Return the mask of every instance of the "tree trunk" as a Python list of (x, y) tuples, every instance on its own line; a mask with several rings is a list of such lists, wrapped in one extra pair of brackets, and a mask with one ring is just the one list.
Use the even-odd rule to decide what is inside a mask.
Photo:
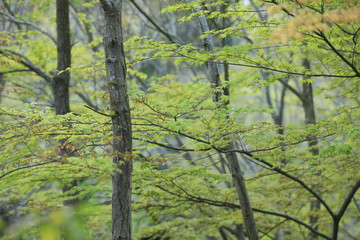
[[(302, 86), (302, 101), (305, 117), (305, 123), (306, 125), (311, 124), (316, 124), (316, 120), (314, 103), (313, 98), (313, 92), (312, 83), (304, 83)], [(318, 141), (316, 136), (311, 136), (308, 142), (308, 145), (313, 156), (315, 156), (319, 155)], [(321, 205), (319, 200), (313, 200), (310, 205), (310, 210), (313, 211), (317, 211), (319, 210)], [(318, 218), (315, 213), (315, 215), (310, 215), (310, 223), (312, 227), (316, 230), (318, 230), (317, 221), (318, 223)], [(309, 60), (305, 58), (303, 61), (303, 66), (307, 68), (308, 69), (310, 69), (310, 64)], [(312, 239), (316, 239), (317, 235), (311, 232), (310, 234), (310, 238)]]
[(105, 25), (103, 42), (104, 40), (106, 62), (107, 82), (107, 89), (110, 95), (110, 107), (112, 112), (113, 144), (113, 162), (116, 164), (117, 168), (114, 172), (112, 179), (113, 188), (112, 199), (112, 240), (132, 240), (131, 229), (131, 196), (132, 162), (132, 136), (130, 110), (126, 82), (126, 67), (123, 46), (122, 28), (121, 21), (122, 0), (99, 0), (104, 11)]
[[(233, 183), (235, 186), (240, 203), (243, 217), (246, 228), (246, 230), (249, 240), (257, 240), (259, 239), (258, 235), (255, 221), (252, 210), (250, 201), (245, 183), (245, 179), (244, 179), (238, 159), (236, 153), (231, 152), (226, 155), (229, 163), (231, 175), (232, 175)], [(229, 150), (233, 149), (232, 142), (229, 145)]]
[[(54, 98), (54, 110), (57, 115), (62, 115), (66, 114), (70, 112), (69, 97), (69, 93), (70, 71), (68, 70), (71, 66), (71, 51), (70, 30), (69, 7), (69, 0), (56, 0), (56, 18), (57, 40), (57, 72), (52, 81), (52, 90)], [(66, 145), (66, 139), (60, 139), (59, 142), (60, 149), (59, 154), (61, 156), (67, 155), (70, 153)], [(71, 184), (62, 188), (62, 192), (67, 192), (75, 186), (77, 185), (77, 181), (73, 180)], [(64, 201), (64, 205), (73, 205), (79, 201), (77, 199), (73, 199)]]
[(57, 115), (62, 115), (70, 112), (69, 101), (69, 89), (70, 73), (67, 69), (71, 67), (71, 49), (69, 19), (69, 0), (56, 0), (56, 13), (57, 35), (57, 55), (58, 59), (57, 68), (57, 73), (53, 79), (52, 85), (52, 89), (54, 97), (54, 103), (55, 111)]
[[(246, 187), (245, 182), (237, 156), (235, 152), (230, 152), (235, 147), (231, 141), (226, 149), (229, 151), (226, 155), (232, 177), (233, 183), (236, 189), (237, 193), (240, 203), (243, 217), (246, 228), (246, 230), (249, 240), (257, 240), (259, 239), (258, 235), (251, 205)], [(214, 91), (213, 96), (213, 100), (215, 103), (219, 103), (221, 99), (222, 94), (219, 87), (221, 87), (220, 78), (218, 67), (216, 63), (208, 63), (209, 79), (210, 77), (211, 86)], [(214, 51), (213, 37), (211, 34), (203, 39), (204, 49), (208, 51)], [(198, 19), (201, 33), (209, 32), (210, 30), (208, 25), (207, 20), (204, 16), (199, 16)], [(217, 107), (227, 108), (226, 103)], [(198, 7), (194, 11), (198, 12), (202, 10)], [(229, 89), (226, 89), (225, 93), (229, 94)], [(192, 2), (194, 0), (188, 0), (188, 2)]]

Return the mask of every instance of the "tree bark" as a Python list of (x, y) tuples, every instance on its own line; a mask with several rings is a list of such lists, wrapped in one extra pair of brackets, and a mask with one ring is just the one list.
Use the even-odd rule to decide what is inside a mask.
[(110, 95), (110, 106), (112, 113), (113, 147), (113, 161), (117, 168), (114, 172), (112, 179), (113, 192), (112, 193), (112, 240), (132, 240), (131, 229), (131, 190), (132, 168), (132, 135), (130, 111), (126, 80), (126, 66), (123, 45), (121, 18), (122, 0), (100, 0), (101, 5), (104, 12), (105, 24), (104, 35), (103, 40), (105, 48), (106, 67), (107, 77), (107, 89)]
[(56, 0), (56, 14), (57, 36), (57, 54), (58, 58), (57, 69), (57, 73), (53, 79), (52, 85), (52, 89), (54, 97), (54, 105), (55, 111), (57, 115), (62, 115), (70, 112), (69, 101), (69, 89), (70, 73), (67, 69), (71, 67), (71, 46), (70, 37), (69, 4), (69, 0)]
[[(70, 112), (69, 95), (69, 91), (70, 73), (69, 69), (71, 66), (71, 52), (70, 29), (69, 4), (69, 0), (56, 0), (56, 15), (57, 45), (57, 71), (56, 75), (52, 78), (52, 90), (54, 98), (54, 108), (56, 115), (62, 115), (66, 114)], [(58, 143), (60, 147), (59, 155), (62, 156), (67, 155), (70, 153), (66, 145), (66, 139), (61, 139)], [(75, 186), (77, 185), (77, 181), (75, 179), (71, 184), (62, 188), (62, 192), (67, 192)], [(64, 201), (64, 205), (73, 205), (79, 201), (76, 199), (72, 199)]]

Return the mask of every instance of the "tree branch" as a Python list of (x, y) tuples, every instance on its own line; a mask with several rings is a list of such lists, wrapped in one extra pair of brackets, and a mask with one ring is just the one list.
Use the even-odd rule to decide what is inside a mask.
[(303, 102), (303, 96), (294, 88), (286, 82), (280, 79), (278, 79), (279, 82), (289, 90), (293, 93)]
[(337, 214), (337, 218), (340, 219), (342, 219), (341, 218), (345, 212), (349, 204), (350, 204), (353, 197), (357, 191), (360, 187), (360, 180), (358, 180), (354, 186), (352, 188), (348, 194), (341, 207), (338, 213)]
[(351, 63), (335, 48), (330, 41), (325, 35), (323, 32), (319, 31), (320, 32), (315, 32), (316, 35), (322, 38), (327, 45), (332, 49), (335, 54), (339, 57), (355, 72), (357, 77), (360, 77), (360, 73), (358, 69)]
[[(355, 78), (359, 76), (357, 74), (353, 75), (343, 75), (323, 74), (315, 74), (317, 73), (310, 74), (298, 72), (290, 72), (290, 71), (273, 68), (274, 67), (263, 66), (259, 64), (255, 65), (246, 64), (238, 63), (227, 62), (225, 63), (234, 66), (239, 66), (253, 68), (260, 69), (281, 73), (298, 76), (317, 77), (341, 78)], [(175, 53), (180, 55), (179, 56), (187, 58), (198, 61), (201, 61), (205, 63), (209, 63), (224, 64), (224, 62), (207, 60), (203, 60), (189, 56), (185, 55), (182, 53), (176, 51), (172, 51)]]
[(19, 24), (27, 25), (32, 27), (33, 28), (37, 30), (49, 38), (56, 44), (57, 44), (57, 41), (52, 35), (41, 28), (34, 23), (28, 21), (20, 20), (17, 19), (13, 16), (3, 11), (0, 11), (0, 15), (3, 15), (7, 17), (9, 21)]
[(0, 174), (0, 179), (1, 179), (8, 175), (17, 171), (25, 169), (39, 166), (48, 164), (58, 162), (58, 160), (54, 160), (47, 162), (39, 163), (32, 165), (30, 165), (19, 167), (15, 169), (9, 171), (1, 175)]
[(252, 158), (257, 161), (262, 163), (269, 167), (274, 171), (275, 171), (284, 176), (298, 183), (306, 190), (310, 193), (325, 207), (329, 214), (333, 217), (335, 217), (335, 215), (333, 211), (331, 210), (330, 206), (326, 203), (324, 199), (304, 182), (298, 178), (282, 170), (278, 167), (276, 167), (272, 164), (264, 160), (254, 156), (253, 154), (246, 151), (234, 150), (235, 151), (246, 155)]
[[(241, 209), (241, 206), (233, 203), (219, 201), (195, 196), (191, 194), (182, 188), (178, 188), (180, 187), (172, 181), (173, 185), (179, 189), (186, 195), (185, 200), (198, 203), (202, 203), (214, 206), (231, 208), (232, 209)], [(256, 212), (265, 214), (275, 216), (281, 217), (294, 222), (302, 226), (303, 226), (312, 232), (325, 239), (330, 240), (331, 240), (331, 238), (320, 232), (315, 229), (304, 222), (300, 220), (285, 214), (274, 212), (256, 208), (252, 208), (253, 211)], [(180, 198), (184, 198), (185, 197), (180, 195), (174, 192), (159, 185), (155, 185), (157, 187), (163, 191)]]
[(101, 115), (108, 117), (111, 117), (109, 118), (113, 117), (113, 116), (103, 113), (89, 106), (85, 105), (83, 106)]
[(161, 33), (172, 43), (176, 43), (175, 42), (172, 36), (166, 32), (153, 20), (134, 0), (130, 0), (130, 1), (134, 6), (149, 22)]
[(14, 51), (5, 49), (0, 49), (0, 54), (5, 54), (3, 55), (9, 54), (20, 58), (16, 60), (18, 61), (18, 62), (26, 67), (31, 71), (32, 71), (38, 75), (40, 77), (44, 79), (47, 83), (52, 84), (52, 77), (44, 72), (33, 64), (30, 59), (29, 59), (24, 55)]
[(2, 74), (9, 74), (19, 72), (28, 72), (32, 70), (29, 69), (16, 69), (7, 71), (3, 72), (0, 72)]

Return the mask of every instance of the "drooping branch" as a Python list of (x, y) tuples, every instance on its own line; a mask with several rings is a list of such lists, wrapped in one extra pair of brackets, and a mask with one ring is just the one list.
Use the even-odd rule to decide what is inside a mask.
[(303, 96), (294, 88), (290, 85), (289, 85), (287, 81), (284, 81), (280, 79), (277, 80), (285, 87), (298, 97), (302, 102), (303, 100)]
[(21, 24), (29, 26), (37, 30), (46, 36), (50, 39), (56, 44), (57, 44), (57, 42), (55, 38), (48, 32), (44, 30), (34, 23), (28, 21), (20, 20), (17, 19), (13, 16), (3, 11), (0, 11), (0, 15), (3, 15), (7, 17), (9, 22), (10, 21), (13, 22), (17, 24)]
[(110, 117), (110, 118), (114, 116), (107, 114), (101, 112), (97, 109), (96, 108), (85, 105), (83, 106), (101, 115), (108, 117)]
[(244, 151), (240, 151), (234, 150), (240, 153), (244, 154), (259, 162), (260, 162), (269, 167), (274, 171), (275, 171), (284, 176), (298, 183), (307, 191), (312, 195), (325, 207), (328, 212), (332, 217), (335, 216), (334, 212), (332, 211), (330, 207), (323, 198), (310, 187), (303, 181), (297, 177), (294, 176), (282, 170), (278, 167), (276, 167), (272, 164), (267, 161), (262, 159), (255, 156), (251, 153)]
[(172, 43), (175, 43), (175, 41), (171, 35), (164, 30), (148, 15), (135, 1), (136, 0), (130, 0), (130, 1), (133, 5), (148, 21), (161, 33)]
[[(314, 31), (313, 33), (326, 43), (330, 48), (346, 65), (350, 67), (355, 74), (353, 77), (360, 77), (360, 72), (355, 65), (350, 62), (345, 56), (341, 54), (341, 52), (337, 49), (335, 47), (331, 42), (321, 30), (316, 30), (318, 31)], [(295, 17), (296, 16), (284, 7), (282, 6), (281, 10), (291, 17)], [(263, 2), (271, 3), (277, 5), (280, 3), (275, 0), (270, 0), (272, 1), (265, 1)], [(309, 8), (317, 12), (319, 11), (315, 9), (308, 6), (307, 7)], [(310, 77), (312, 76), (308, 75), (306, 76)], [(322, 12), (319, 13), (323, 14)]]
[[(234, 209), (241, 209), (241, 206), (237, 204), (215, 200), (210, 199), (197, 196), (194, 195), (190, 193), (172, 181), (171, 181), (175, 187), (185, 194), (185, 196), (182, 194), (177, 193), (171, 190), (160, 185), (156, 185), (156, 187), (169, 194), (177, 197), (180, 199), (184, 198), (183, 202), (189, 201), (192, 202), (205, 204), (213, 206), (229, 208)], [(265, 210), (263, 209), (253, 208), (251, 209), (255, 212), (262, 213), (268, 215), (280, 217), (294, 222), (306, 228), (315, 234), (316, 234), (321, 237), (328, 240), (331, 240), (331, 238), (324, 234), (318, 231), (309, 225), (302, 221), (298, 219), (285, 214), (272, 211)]]
[(322, 31), (317, 31), (319, 32), (315, 32), (315, 34), (323, 39), (323, 40), (332, 50), (341, 60), (353, 70), (357, 77), (360, 77), (360, 73), (356, 66), (353, 64), (339, 52), (331, 42), (325, 35)]
[[(131, 139), (136, 140), (141, 142), (145, 142), (151, 144), (157, 145), (157, 146), (172, 150), (179, 151), (189, 152), (193, 152), (197, 151), (195, 149), (191, 149), (175, 147), (161, 143), (153, 141), (148, 140), (144, 140), (140, 138), (134, 137)], [(203, 149), (203, 151), (209, 150), (212, 148), (207, 148), (209, 149)], [(136, 125), (135, 123), (134, 125)]]
[(30, 69), (12, 69), (14, 70), (9, 70), (4, 72), (0, 72), (0, 73), (6, 75), (4, 74), (8, 74), (20, 72), (30, 72), (28, 71), (32, 72), (31, 71)]
[[(208, 142), (201, 139), (198, 139), (187, 134), (183, 133), (180, 131), (173, 131), (170, 129), (163, 127), (159, 125), (153, 125), (162, 128), (166, 130), (170, 130), (170, 132), (176, 133), (187, 138), (207, 144), (213, 149), (217, 151), (217, 152), (224, 153), (234, 152), (246, 155), (247, 156), (259, 163), (263, 164), (270, 169), (296, 182), (302, 186), (303, 188), (317, 199), (318, 199), (321, 204), (325, 207), (329, 214), (333, 217), (335, 216), (334, 212), (332, 211), (330, 207), (323, 198), (310, 187), (303, 181), (297, 177), (289, 173), (284, 171), (278, 167), (277, 167), (265, 160), (255, 156), (252, 152), (244, 150), (233, 149), (231, 150), (226, 150), (217, 148)], [(169, 146), (153, 141), (151, 143), (162, 147), (169, 148)], [(190, 151), (194, 149), (184, 149)], [(178, 150), (182, 150), (180, 149), (175, 149)]]
[(39, 163), (23, 166), (13, 169), (1, 175), (0, 174), (0, 179), (1, 179), (15, 172), (25, 169), (32, 168), (44, 165), (58, 162), (58, 160), (51, 160), (53, 161)]
[(34, 63), (24, 55), (14, 51), (6, 49), (0, 49), (0, 54), (9, 55), (15, 57), (17, 62), (18, 62), (29, 69), (31, 71), (38, 75), (40, 77), (44, 79), (47, 83), (52, 84), (52, 77), (40, 69), (41, 68), (36, 67)]
[[(255, 64), (251, 65), (251, 64), (240, 63), (230, 62), (226, 62), (228, 65), (235, 66), (247, 67), (251, 68), (260, 69), (291, 75), (297, 76), (318, 77), (340, 78), (357, 78), (358, 76), (357, 74), (353, 75), (343, 75), (327, 74), (323, 74), (311, 73), (311, 74), (303, 72), (296, 72), (285, 70), (279, 69), (272, 67), (259, 64)], [(178, 54), (179, 56), (198, 61), (201, 61), (205, 63), (212, 63), (219, 64), (223, 65), (225, 63), (220, 61), (207, 60), (203, 60), (183, 54), (174, 50), (174, 53)]]

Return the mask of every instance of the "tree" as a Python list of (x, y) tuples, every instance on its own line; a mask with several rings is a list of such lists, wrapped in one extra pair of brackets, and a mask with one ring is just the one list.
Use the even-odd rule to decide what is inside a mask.
[[(240, 203), (243, 216), (247, 231), (248, 236), (250, 240), (255, 240), (259, 239), (249, 197), (241, 167), (237, 156), (235, 152), (233, 152), (235, 143), (231, 141), (232, 137), (230, 137), (230, 142), (228, 143), (227, 150), (229, 151), (226, 156), (231, 174), (233, 178), (233, 183), (236, 189)], [(221, 104), (221, 97), (222, 93), (217, 89), (222, 87), (220, 80), (220, 75), (217, 64), (212, 62), (207, 63), (209, 74), (209, 78), (214, 95), (213, 100), (216, 104), (220, 104), (219, 108), (225, 110), (229, 105), (228, 100), (225, 104)], [(213, 36), (210, 34), (204, 38), (203, 43), (205, 50), (211, 52), (215, 51), (215, 47), (213, 41)], [(205, 16), (198, 17), (201, 34), (207, 34), (210, 30), (207, 20)], [(194, 12), (195, 13), (201, 12), (200, 6), (196, 6)], [(229, 92), (228, 86), (224, 88), (224, 93)], [(191, 3), (195, 1), (187, 1)], [(230, 118), (227, 115), (226, 118)]]
[(56, 1), (57, 41), (57, 48), (58, 64), (57, 68), (58, 72), (54, 78), (52, 87), (54, 96), (55, 110), (56, 114), (65, 114), (70, 112), (69, 101), (69, 88), (70, 74), (69, 70), (71, 66), (71, 49), (70, 34), (69, 11), (69, 0), (63, 1)]
[(113, 162), (117, 167), (112, 178), (112, 236), (112, 240), (132, 240), (131, 229), (131, 196), (132, 174), (132, 136), (130, 110), (126, 79), (126, 70), (125, 57), (123, 47), (123, 41), (121, 20), (122, 0), (116, 0), (112, 1), (106, 0), (101, 0), (100, 2), (104, 11), (105, 22), (104, 41), (107, 76), (107, 87), (110, 97), (110, 106), (112, 123), (113, 139)]
[[(329, 77), (346, 79), (357, 78), (357, 70), (354, 70), (354, 66), (343, 56), (339, 58), (346, 61), (332, 65), (331, 69), (336, 73), (338, 70), (338, 66), (344, 66), (343, 64), (348, 65), (347, 72), (346, 74), (343, 68), (340, 75), (332, 74), (330, 69), (326, 69), (330, 72), (327, 74), (308, 72), (302, 72), (304, 70), (312, 70), (305, 66), (296, 67), (293, 65), (289, 65), (284, 61), (289, 57), (285, 54), (291, 52), (291, 58), (295, 54), (300, 53), (295, 50), (294, 46), (300, 46), (305, 43), (306, 53), (312, 52), (316, 52), (315, 56), (310, 56), (316, 59), (319, 57), (319, 52), (314, 51), (312, 47), (316, 46), (317, 47), (322, 44), (321, 40), (324, 40), (325, 44), (330, 45), (328, 49), (333, 50), (335, 49), (334, 55), (339, 57), (339, 53), (336, 49), (327, 38), (317, 38), (316, 35), (324, 36), (323, 33), (319, 33), (312, 29), (305, 29), (306, 35), (302, 35), (305, 39), (298, 40), (299, 42), (294, 41), (294, 45), (291, 45), (291, 49), (284, 46), (279, 46), (284, 49), (277, 51), (275, 49), (276, 54), (274, 57), (270, 54), (266, 55), (262, 50), (262, 44), (254, 46), (254, 40), (249, 39), (252, 45), (241, 48), (235, 48), (219, 49), (211, 53), (206, 55), (200, 50), (199, 50), (194, 46), (182, 46), (179, 48), (174, 48), (174, 45), (160, 44), (149, 41), (139, 41), (145, 44), (146, 48), (154, 47), (153, 53), (155, 58), (177, 57), (177, 62), (192, 62), (193, 64), (220, 63), (224, 58), (231, 65), (239, 66), (257, 69), (261, 69), (271, 73), (270, 83), (265, 82), (262, 84), (274, 84), (276, 79), (277, 80), (296, 95), (297, 90), (286, 82), (289, 80), (284, 81), (283, 78), (289, 78), (295, 76), (304, 76), (305, 81), (313, 81), (313, 79), (308, 77)], [(319, 191), (323, 192), (326, 185), (323, 181), (324, 180), (320, 174), (318, 180), (312, 180), (318, 183), (323, 183), (319, 190), (317, 185), (315, 188), (309, 186), (301, 179), (301, 175), (295, 176), (282, 169), (292, 169), (289, 165), (285, 166), (277, 165), (276, 160), (287, 163), (287, 160), (299, 158), (294, 155), (288, 155), (290, 149), (287, 149), (285, 154), (278, 154), (282, 151), (270, 155), (273, 157), (269, 159), (265, 153), (264, 158), (260, 157), (262, 151), (267, 151), (257, 144), (257, 150), (252, 150), (257, 153), (254, 154), (245, 150), (246, 148), (234, 150), (244, 154), (252, 160), (260, 164), (264, 164), (269, 167), (270, 167), (276, 172), (298, 183), (307, 191), (313, 195), (326, 209), (329, 215), (336, 218), (334, 213), (330, 209), (328, 203), (316, 192)], [(169, 108), (177, 108), (168, 103), (161, 108), (153, 108), (154, 114), (158, 113), (162, 116), (169, 116), (169, 122), (173, 117), (176, 121), (180, 121), (178, 116), (182, 116), (186, 112), (193, 112), (195, 109), (180, 110), (177, 112), (173, 110), (166, 110)], [(185, 128), (189, 125), (184, 123), (183, 124), (179, 123), (174, 125), (173, 135), (177, 133), (179, 128), (184, 131), (181, 135), (188, 138), (203, 144), (205, 140), (198, 137), (200, 135), (190, 133), (194, 130), (189, 132), (189, 128)], [(182, 20), (185, 21), (204, 15), (212, 19), (220, 16), (220, 12), (209, 11), (209, 8), (217, 5), (203, 4), (203, 11), (192, 14), (188, 17), (183, 17)], [(234, 34), (236, 30), (244, 28), (244, 25), (238, 24), (240, 25), (234, 27), (217, 31), (212, 30), (202, 36), (205, 40), (207, 36), (220, 36), (223, 38), (231, 34)], [(320, 126), (325, 123), (323, 121), (315, 122), (313, 113), (311, 120), (310, 120), (310, 113), (314, 108), (313, 103), (310, 105), (304, 102), (304, 106), (306, 113), (306, 122), (308, 123), (312, 122), (318, 126)], [(192, 9), (196, 9), (196, 4), (188, 3), (184, 3), (168, 7), (167, 11), (175, 11)], [(302, 136), (308, 136), (306, 141), (310, 140), (310, 151), (312, 152), (317, 151), (314, 143), (313, 136), (315, 135), (320, 136), (318, 131), (316, 134), (313, 127), (309, 126), (309, 132)], [(342, 206), (348, 206), (347, 200), (349, 196), (353, 196), (355, 189), (358, 189), (358, 183), (356, 180), (351, 187), (350, 185), (348, 194), (343, 195), (343, 202), (338, 205)], [(315, 224), (318, 220), (312, 220), (313, 226), (315, 227), (309, 227), (309, 225), (303, 225), (312, 231), (313, 235), (315, 235), (328, 238), (317, 230), (319, 224)], [(305, 161), (307, 165), (306, 169), (312, 169), (319, 164), (319, 158), (315, 157), (311, 160), (307, 157), (309, 161)], [(308, 91), (312, 86), (308, 83), (304, 83), (303, 85), (306, 95), (303, 99), (312, 102), (312, 95)], [(333, 222), (333, 228), (332, 238), (336, 240), (338, 233), (337, 220)], [(204, 147), (199, 149), (207, 150), (213, 148), (214, 150), (221, 151), (221, 148), (213, 145), (211, 141), (207, 142), (208, 148)], [(242, 16), (251, 11), (245, 10), (242, 12), (238, 9), (233, 13), (229, 13), (229, 15), (234, 16), (237, 14)], [(283, 143), (274, 148), (284, 149), (283, 147), (288, 148), (296, 142), (291, 143)], [(312, 5), (312, 3), (308, 3), (303, 5), (299, 6), (308, 10), (310, 9), (316, 11)], [(251, 26), (256, 27), (256, 24), (262, 24), (263, 19), (259, 19), (262, 21), (254, 21), (248, 26), (251, 30)], [(168, 130), (165, 123), (165, 125), (155, 121), (154, 126), (163, 127), (162, 130)], [(293, 15), (289, 9), (280, 6), (283, 12), (288, 15)], [(287, 139), (294, 133), (291, 133), (291, 128), (286, 128), (284, 129), (289, 132), (285, 135), (285, 139)], [(190, 198), (184, 198), (190, 200), (193, 198), (196, 199), (196, 195), (192, 195), (187, 191), (183, 190), (185, 194), (190, 195)], [(327, 136), (321, 139), (322, 143), (328, 142), (332, 137)], [(356, 55), (354, 51), (348, 50), (350, 51), (341, 50), (350, 54), (353, 59)], [(154, 104), (148, 101), (149, 97), (147, 97), (145, 103), (150, 107)], [(337, 27), (342, 28), (342, 26), (337, 26), (329, 31), (337, 32)], [(353, 44), (350, 39), (353, 34), (349, 34), (348, 43)], [(182, 197), (178, 193), (172, 192), (173, 196)], [(168, 145), (158, 141), (159, 146), (166, 146)], [(284, 139), (280, 135), (272, 139)], [(253, 141), (256, 137), (263, 138), (254, 133)], [(314, 14), (315, 21), (318, 21), (318, 15)], [(335, 15), (340, 13), (330, 13), (326, 16)], [(316, 37), (311, 36), (313, 30)], [(269, 150), (273, 147), (267, 147), (263, 146)], [(322, 160), (325, 154), (321, 154), (321, 158)], [(296, 161), (292, 160), (292, 164), (296, 163)], [(225, 135), (230, 134), (230, 129), (229, 132), (224, 134)], [(298, 139), (299, 143), (303, 141), (303, 140)], [(184, 151), (191, 151), (191, 149), (187, 149)], [(312, 217), (312, 219), (318, 219), (317, 217)], [(298, 18), (302, 18), (301, 13)], [(284, 36), (284, 34), (279, 34), (279, 36)], [(224, 124), (227, 128), (232, 128)], [(202, 199), (204, 203), (207, 200)], [(151, 143), (157, 142), (152, 140)], [(220, 17), (224, 18), (224, 14)], [(306, 17), (311, 18), (307, 14)], [(265, 24), (263, 28), (267, 28)], [(259, 40), (263, 40), (261, 36)], [(280, 53), (284, 53), (284, 55), (280, 55)], [(257, 53), (259, 57), (255, 57)], [(267, 78), (263, 80), (269, 81)], [(191, 118), (195, 118), (194, 114)], [(248, 140), (247, 144), (251, 144)], [(166, 193), (170, 193), (168, 189)], [(316, 215), (318, 213), (310, 213)], [(293, 235), (297, 233), (289, 233)], [(290, 21), (293, 24), (298, 24)], [(317, 153), (312, 155), (317, 156)], [(214, 137), (216, 140), (216, 133)], [(277, 156), (284, 156), (280, 158)], [(297, 69), (302, 70), (302, 71), (298, 71)], [(185, 118), (188, 119), (189, 115)], [(276, 4), (278, 3), (274, 2), (272, 3)], [(354, 49), (351, 46), (350, 49)], [(281, 74), (275, 74), (277, 73), (283, 73)], [(188, 120), (182, 120), (186, 122)], [(266, 32), (270, 33), (271, 31)]]
[[(73, 113), (56, 116), (52, 107), (51, 83), (57, 69), (56, 39), (50, 34), (55, 27), (46, 8), (55, 9), (55, 4), (44, 1), (19, 3), (3, 0), (0, 14), (5, 18), (2, 28), (10, 40), (0, 46), (2, 66), (1, 73), (6, 84), (2, 93), (0, 153), (0, 204), (5, 225), (3, 238), (48, 239), (54, 238), (109, 239), (112, 225), (114, 239), (258, 239), (355, 239), (360, 234), (355, 226), (358, 219), (358, 145), (359, 90), (358, 59), (358, 7), (351, 1), (212, 1), (128, 1), (70, 1), (72, 48), (72, 67), (61, 73), (71, 72), (69, 104)], [(58, 143), (66, 140), (66, 154), (58, 154)], [(63, 206), (63, 201), (77, 201), (76, 206)], [(124, 44), (127, 66), (122, 48), (122, 33), (127, 40)], [(246, 228), (249, 223), (258, 230), (258, 234)], [(71, 231), (71, 223), (84, 231)], [(113, 202), (113, 224), (110, 215), (110, 203)], [(253, 218), (246, 218), (245, 208), (253, 214)], [(127, 193), (117, 196), (120, 185)], [(116, 203), (127, 206), (122, 212)], [(115, 225), (123, 220), (124, 229)], [(70, 186), (67, 192), (62, 192), (63, 186)], [(105, 58), (100, 47), (106, 47)], [(80, 180), (78, 185), (72, 185), (73, 180)], [(132, 162), (134, 167), (131, 185)]]

